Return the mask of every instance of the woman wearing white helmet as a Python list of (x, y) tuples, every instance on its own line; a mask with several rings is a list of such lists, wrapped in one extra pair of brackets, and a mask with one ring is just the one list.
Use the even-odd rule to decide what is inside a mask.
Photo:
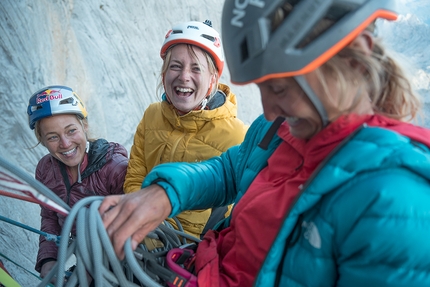
[[(207, 19), (205, 23), (193, 21), (176, 24), (166, 35), (160, 53), (163, 63), (161, 70), (159, 89), (163, 89), (162, 101), (151, 104), (145, 111), (142, 119), (137, 128), (130, 154), (130, 160), (124, 185), (125, 193), (135, 192), (141, 189), (141, 184), (148, 173), (158, 164), (168, 162), (197, 162), (219, 155), (230, 147), (242, 143), (246, 130), (245, 124), (237, 118), (236, 97), (227, 85), (218, 83), (219, 78), (222, 73), (224, 65), (224, 57), (218, 32), (211, 27), (211, 23)], [(214, 222), (223, 217), (229, 210), (225, 207), (217, 210), (220, 216), (216, 217), (210, 209), (190, 211), (185, 211), (177, 216), (185, 232), (199, 238), (207, 225), (208, 219), (212, 214)], [(175, 221), (171, 220), (172, 225), (176, 226)]]
[[(94, 195), (100, 195), (121, 194), (128, 162), (127, 151), (123, 146), (117, 143), (108, 142), (104, 139), (90, 140), (87, 135), (88, 130), (87, 111), (81, 99), (70, 87), (56, 85), (46, 87), (39, 90), (30, 97), (27, 111), (30, 129), (34, 129), (38, 142), (47, 148), (49, 153), (40, 160), (37, 166), (35, 178), (54, 192), (69, 205), (73, 206), (81, 198)], [(39, 247), (35, 269), (40, 273), (41, 277), (45, 277), (56, 263), (58, 247), (55, 242), (46, 240), (45, 236), (40, 236)], [(41, 230), (49, 234), (60, 235), (66, 217), (41, 205)]]
[[(134, 197), (107, 197), (99, 209), (118, 256), (123, 256), (123, 244), (131, 236), (133, 246), (165, 217), (175, 215), (183, 210), (235, 202), (231, 215), (218, 230), (208, 232), (197, 248), (195, 266), (198, 286), (430, 286), (430, 245), (427, 240), (430, 236), (430, 131), (406, 122), (415, 118), (420, 104), (401, 68), (389, 55), (373, 33), (376, 18), (395, 20), (394, 0), (301, 0), (243, 1), (226, 0), (223, 11), (223, 27), (224, 47), (233, 82), (240, 84), (256, 83), (260, 89), (264, 114), (252, 124), (243, 143), (230, 149), (219, 158), (193, 164), (174, 164), (158, 166), (145, 178), (142, 191)], [(139, 207), (138, 211), (131, 208), (131, 201)]]

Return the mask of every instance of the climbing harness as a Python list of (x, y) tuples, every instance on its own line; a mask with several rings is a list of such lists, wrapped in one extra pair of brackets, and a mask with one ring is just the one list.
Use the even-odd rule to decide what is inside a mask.
[[(26, 173), (0, 157), (0, 194), (40, 204), (52, 210), (67, 216), (60, 236), (52, 235), (37, 230), (1, 216), (0, 219), (44, 236), (57, 243), (58, 247), (57, 262), (48, 274), (43, 278), (38, 286), (43, 287), (50, 285), (51, 280), (57, 279), (55, 286), (89, 286), (91, 277), (95, 286), (132, 286), (149, 286), (192, 287), (197, 286), (197, 277), (193, 275), (194, 253), (199, 239), (185, 233), (179, 221), (174, 217), (178, 230), (173, 227), (169, 222), (165, 221), (153, 231), (149, 233), (146, 239), (133, 252), (130, 237), (124, 247), (125, 259), (121, 261), (117, 258), (99, 213), (98, 209), (104, 197), (94, 196), (84, 198), (79, 201), (71, 208), (58, 197), (55, 193)], [(66, 264), (71, 259), (75, 259), (76, 263), (71, 269)], [(146, 244), (147, 240), (158, 242), (153, 246), (149, 248)], [(71, 239), (70, 235), (74, 226), (77, 233)]]

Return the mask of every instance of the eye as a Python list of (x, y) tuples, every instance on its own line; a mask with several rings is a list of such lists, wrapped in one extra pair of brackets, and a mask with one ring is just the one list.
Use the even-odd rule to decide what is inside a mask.
[(68, 134), (74, 134), (76, 131), (76, 129), (70, 129), (68, 132)]
[(168, 67), (172, 70), (176, 70), (174, 71), (179, 70), (181, 69), (181, 66), (178, 64), (172, 64)]
[(52, 136), (48, 136), (47, 139), (48, 142), (53, 142), (58, 140), (58, 136), (54, 135), (50, 135)]
[(282, 95), (286, 93), (287, 89), (286, 87), (282, 86), (270, 86), (270, 89), (273, 94), (278, 95)]

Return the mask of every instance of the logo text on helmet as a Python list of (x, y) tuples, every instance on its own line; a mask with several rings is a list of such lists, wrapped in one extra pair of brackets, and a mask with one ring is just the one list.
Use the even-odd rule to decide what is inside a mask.
[(36, 104), (40, 104), (47, 101), (53, 100), (62, 99), (62, 95), (60, 91), (61, 90), (47, 90), (41, 93), (36, 96)]
[(188, 24), (187, 29), (191, 28), (192, 29), (199, 30), (199, 28), (197, 26), (189, 25)]
[(174, 30), (170, 30), (166, 33), (165, 37), (166, 39), (170, 36), (173, 31)]
[(246, 14), (245, 10), (249, 4), (257, 7), (260, 8), (264, 8), (265, 4), (264, 1), (260, 0), (246, 0), (242, 2), (241, 0), (236, 0), (234, 1), (235, 5), (235, 9), (234, 7), (233, 12), (234, 16), (231, 20), (231, 25), (235, 26), (240, 28), (243, 27), (243, 23), (241, 20)]

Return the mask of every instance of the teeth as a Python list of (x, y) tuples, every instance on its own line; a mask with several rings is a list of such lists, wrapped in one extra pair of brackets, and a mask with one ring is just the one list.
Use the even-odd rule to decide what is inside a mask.
[(176, 90), (177, 91), (185, 93), (189, 92), (193, 92), (194, 91), (190, 88), (185, 88), (177, 87)]
[(292, 123), (296, 122), (300, 119), (297, 117), (287, 117), (285, 118), (287, 122)]
[(73, 149), (69, 151), (65, 152), (61, 153), (64, 155), (68, 155), (74, 152), (76, 148)]

